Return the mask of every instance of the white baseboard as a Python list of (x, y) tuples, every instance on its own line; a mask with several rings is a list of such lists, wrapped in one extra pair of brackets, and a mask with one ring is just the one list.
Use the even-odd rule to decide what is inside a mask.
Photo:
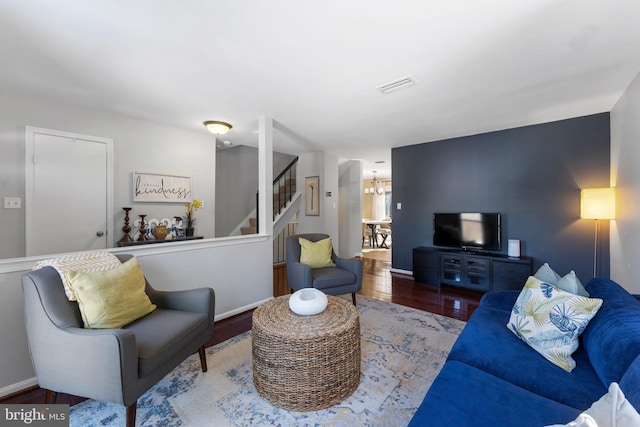
[(413, 271), (411, 270), (406, 270), (394, 268), (392, 268), (391, 267), (390, 272), (395, 273), (402, 274), (406, 275), (413, 276)]
[(0, 397), (2, 397), (18, 392), (22, 391), (33, 386), (39, 385), (38, 384), (37, 376), (29, 379), (1, 388), (0, 389)]
[(227, 318), (244, 312), (255, 308), (274, 298), (272, 297), (263, 300), (252, 303), (236, 309), (232, 310), (226, 312), (215, 316), (213, 321), (219, 321)]

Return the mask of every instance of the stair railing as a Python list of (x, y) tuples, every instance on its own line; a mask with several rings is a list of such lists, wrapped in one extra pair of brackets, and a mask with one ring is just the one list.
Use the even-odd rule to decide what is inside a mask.
[[(292, 200), (296, 190), (295, 180), (296, 176), (296, 168), (298, 157), (295, 157), (289, 164), (273, 181), (273, 193), (274, 197), (273, 214), (273, 218), (275, 221), (276, 216), (281, 213), (288, 203)], [(259, 218), (259, 191), (256, 194), (256, 218)], [(260, 226), (259, 219), (256, 224), (257, 232), (259, 234)]]
[(280, 213), (292, 199), (296, 191), (296, 184), (295, 180), (296, 176), (296, 168), (298, 157), (297, 157), (273, 180), (274, 207), (273, 212), (273, 219)]
[(294, 217), (294, 219), (288, 223), (278, 235), (274, 237), (273, 242), (273, 263), (275, 264), (284, 263), (286, 260), (286, 239), (288, 236), (297, 234), (297, 222)]

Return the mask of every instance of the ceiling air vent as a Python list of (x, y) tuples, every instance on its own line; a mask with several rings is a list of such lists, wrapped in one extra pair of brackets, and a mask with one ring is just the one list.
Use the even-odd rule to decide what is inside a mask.
[(394, 92), (398, 90), (412, 86), (416, 83), (413, 77), (409, 76), (402, 78), (388, 83), (377, 87), (377, 88), (381, 93), (386, 94)]

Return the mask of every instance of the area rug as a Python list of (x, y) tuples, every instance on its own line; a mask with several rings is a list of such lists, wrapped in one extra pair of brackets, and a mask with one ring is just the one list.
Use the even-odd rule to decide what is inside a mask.
[[(463, 327), (465, 322), (358, 295), (361, 330), (361, 379), (357, 390), (344, 401), (328, 409), (308, 412), (294, 412), (275, 407), (263, 399), (255, 390), (252, 380), (251, 331), (207, 349), (208, 373), (202, 373), (197, 355), (191, 356), (138, 400), (137, 426), (325, 426), (406, 426), (424, 397), (430, 385), (442, 366), (452, 345)], [(125, 412), (124, 407), (109, 403), (88, 400), (70, 408), (70, 425), (79, 427), (94, 426), (124, 426)]]

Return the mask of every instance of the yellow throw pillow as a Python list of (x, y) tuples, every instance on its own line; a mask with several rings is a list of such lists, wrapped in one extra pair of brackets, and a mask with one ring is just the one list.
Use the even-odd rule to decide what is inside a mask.
[(145, 292), (145, 279), (137, 258), (133, 257), (119, 266), (111, 270), (95, 272), (68, 272), (69, 283), (75, 292), (85, 327), (97, 329), (118, 328), (124, 326), (156, 309), (156, 305), (152, 304)]
[(335, 267), (331, 257), (332, 253), (332, 243), (330, 237), (316, 242), (313, 242), (303, 238), (299, 238), (299, 242), (301, 247), (300, 263), (308, 265), (312, 268)]

